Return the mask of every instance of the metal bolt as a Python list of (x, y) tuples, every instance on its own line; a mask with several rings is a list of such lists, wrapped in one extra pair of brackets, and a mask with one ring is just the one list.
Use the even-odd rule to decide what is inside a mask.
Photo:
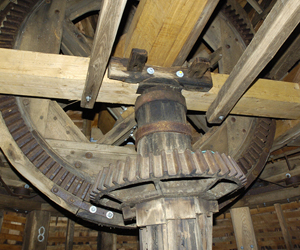
[(72, 198), (69, 199), (70, 203), (74, 203), (76, 201)]
[(252, 245), (249, 246), (252, 248), (254, 248), (254, 246)]
[(89, 209), (90, 213), (96, 213), (97, 211), (97, 207), (95, 206), (91, 206)]
[(106, 216), (108, 219), (112, 219), (114, 215), (112, 211), (108, 211), (106, 214)]
[(56, 188), (53, 188), (53, 192), (56, 193), (58, 192), (58, 188), (54, 187)]
[(147, 68), (147, 73), (152, 75), (152, 73), (153, 75), (155, 71), (152, 67), (148, 67), (150, 68)]
[(82, 167), (82, 163), (80, 161), (76, 161), (74, 165), (75, 165), (76, 168), (78, 168)]
[(242, 247), (241, 245), (241, 249), (244, 249), (243, 245)]
[(91, 100), (91, 96), (86, 96), (87, 103), (88, 102)]
[(25, 184), (24, 188), (27, 189), (29, 189), (31, 187), (27, 184)]
[(224, 118), (224, 116), (219, 116), (219, 120), (223, 120)]
[(286, 173), (286, 177), (289, 178), (291, 178), (291, 174), (290, 173)]
[(27, 99), (25, 99), (24, 98), (23, 103), (25, 106), (29, 105), (30, 101)]
[(87, 152), (85, 155), (85, 157), (89, 159), (93, 157), (93, 154), (91, 152)]
[(181, 78), (182, 77), (184, 76), (183, 70), (182, 72), (181, 70), (176, 72), (176, 76)]

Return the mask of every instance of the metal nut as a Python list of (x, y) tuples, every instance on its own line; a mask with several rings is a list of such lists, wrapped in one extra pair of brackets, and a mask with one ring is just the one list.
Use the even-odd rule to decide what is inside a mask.
[(96, 213), (97, 211), (97, 207), (95, 206), (91, 206), (89, 209), (90, 213)]
[(91, 96), (86, 96), (86, 100), (88, 103), (91, 99)]
[(106, 214), (106, 216), (108, 219), (112, 219), (114, 215), (112, 211), (108, 211)]
[(182, 72), (181, 70), (176, 72), (176, 76), (181, 78), (182, 77), (184, 76), (183, 70)]
[(147, 73), (152, 75), (153, 73), (154, 75), (155, 71), (152, 67), (148, 67), (150, 68), (147, 68)]

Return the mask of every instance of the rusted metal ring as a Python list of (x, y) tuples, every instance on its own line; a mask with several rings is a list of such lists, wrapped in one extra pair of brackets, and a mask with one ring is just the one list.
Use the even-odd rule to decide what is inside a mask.
[(170, 91), (159, 90), (155, 90), (144, 94), (138, 97), (135, 104), (135, 112), (143, 105), (148, 102), (157, 101), (172, 101), (177, 102), (181, 104), (186, 108), (186, 102), (184, 97), (180, 92)]
[(165, 121), (159, 121), (159, 122), (148, 124), (138, 128), (136, 134), (135, 139), (136, 137), (136, 145), (141, 138), (150, 134), (160, 132), (171, 132), (183, 134), (190, 136), (191, 136), (191, 131), (190, 127), (186, 124), (181, 123), (177, 122)]

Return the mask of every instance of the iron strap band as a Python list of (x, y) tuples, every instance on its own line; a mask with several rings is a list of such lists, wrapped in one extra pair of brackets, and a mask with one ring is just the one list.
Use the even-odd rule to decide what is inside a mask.
[(185, 107), (186, 107), (186, 103), (185, 99), (182, 95), (181, 93), (177, 93), (173, 91), (156, 90), (144, 94), (138, 97), (135, 104), (135, 112), (143, 105), (146, 103), (154, 101), (161, 101), (165, 100), (168, 101), (172, 101), (177, 102), (181, 104)]
[(181, 123), (177, 122), (165, 121), (159, 121), (159, 122), (148, 124), (138, 128), (136, 134), (136, 144), (137, 144), (139, 140), (143, 137), (153, 133), (162, 132), (171, 132), (183, 134), (190, 136), (191, 136), (191, 131), (190, 127), (186, 124)]

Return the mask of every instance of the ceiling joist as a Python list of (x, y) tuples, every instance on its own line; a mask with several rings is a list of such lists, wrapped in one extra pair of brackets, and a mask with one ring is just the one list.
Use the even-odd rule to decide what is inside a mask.
[[(4, 49), (0, 49), (1, 56), (0, 59), (0, 92), (6, 94), (37, 97), (73, 100), (80, 100), (84, 86), (89, 62), (89, 58), (70, 56)], [(300, 91), (299, 84), (272, 80), (259, 79), (247, 92), (239, 101), (231, 112), (235, 114), (293, 119), (299, 119), (300, 95)], [(105, 73), (102, 85), (96, 102), (103, 102), (125, 104), (134, 104), (138, 94), (136, 94), (138, 84), (125, 83), (120, 81), (108, 79)], [(186, 98), (188, 110), (206, 111), (211, 104), (216, 98), (218, 93), (229, 75), (212, 73), (213, 88), (208, 92), (201, 92), (183, 91), (183, 94)]]

